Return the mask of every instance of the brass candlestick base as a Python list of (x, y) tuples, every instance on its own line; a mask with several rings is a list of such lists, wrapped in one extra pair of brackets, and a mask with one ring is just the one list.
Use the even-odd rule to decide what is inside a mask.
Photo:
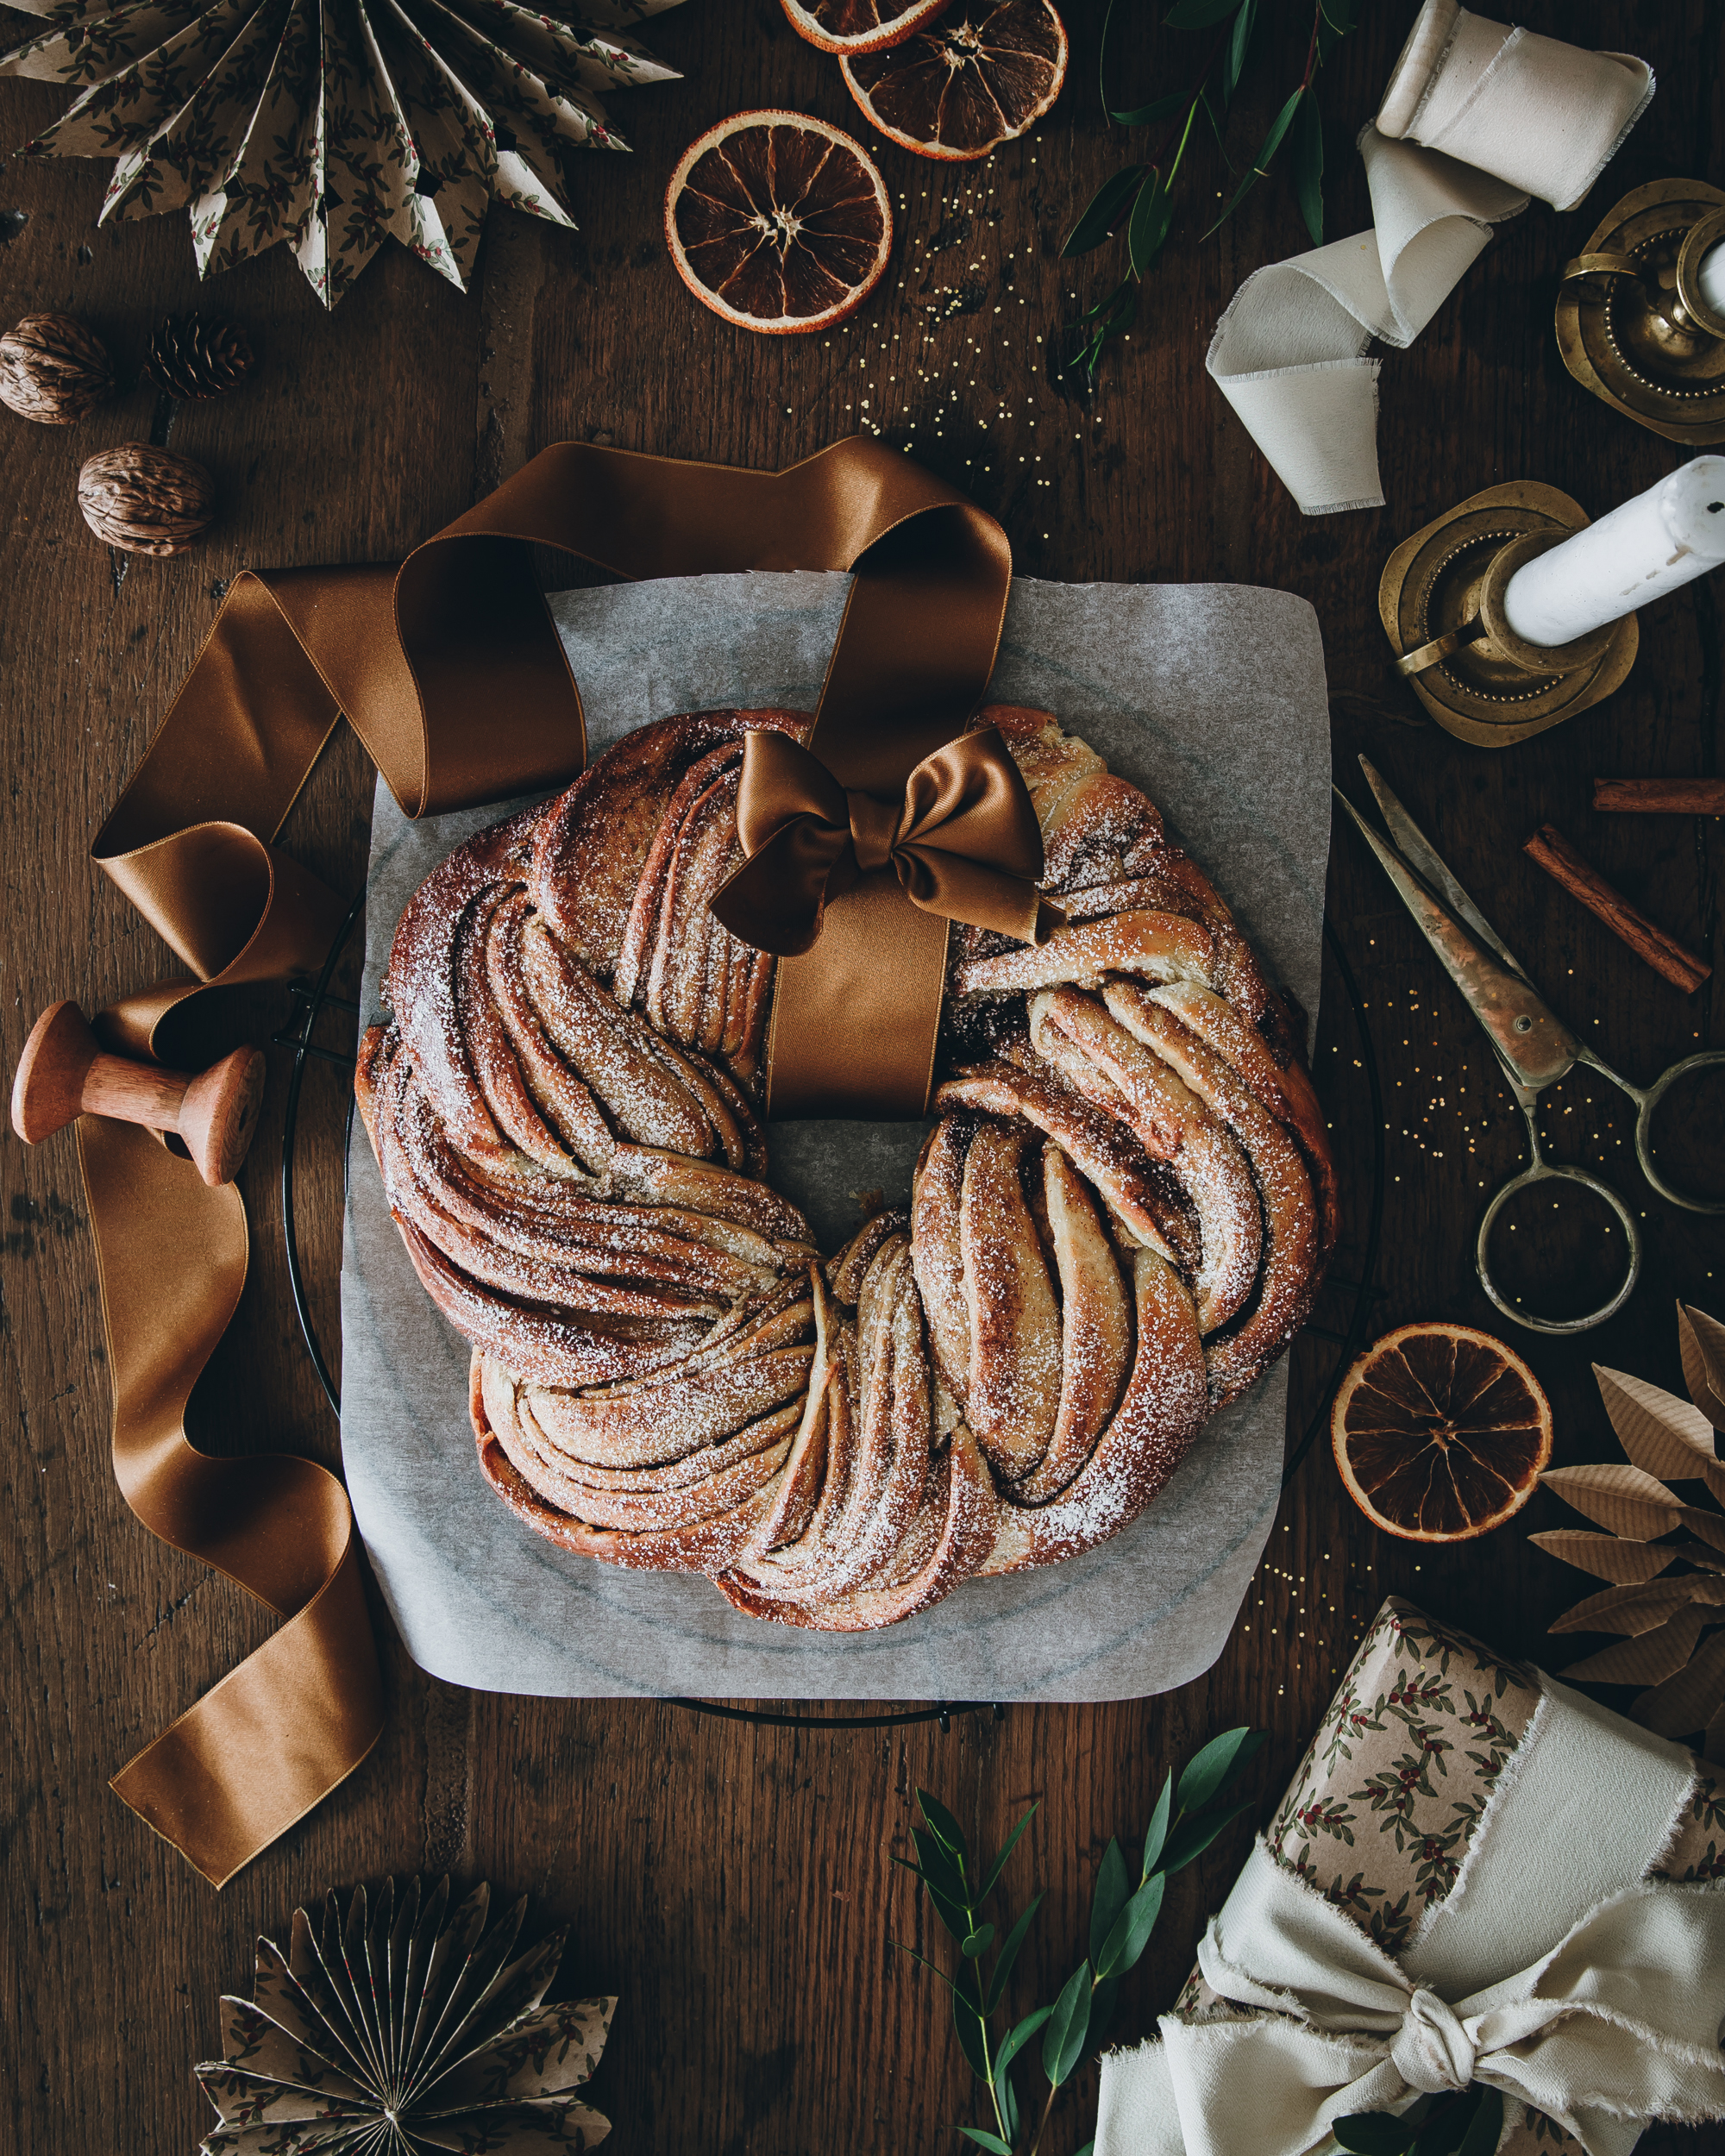
[(1468, 498), (1396, 547), (1384, 567), (1379, 591), (1380, 616), (1402, 673), (1439, 725), (1473, 745), (1506, 748), (1599, 703), (1622, 684), (1634, 663), (1640, 637), (1633, 614), (1565, 646), (1549, 649), (1528, 644), (1510, 630), (1502, 611), (1503, 592), (1515, 570), (1590, 521), (1572, 499), (1543, 483), (1519, 481), (1490, 488)]
[(1725, 318), (1709, 307), (1697, 287), (1697, 273), (1702, 257), (1725, 237), (1725, 191), (1697, 181), (1666, 180), (1640, 187), (1620, 201), (1592, 233), (1583, 253), (1568, 265), (1555, 308), (1559, 352), (1571, 374), (1613, 408), (1667, 440), (1697, 448), (1725, 441)]

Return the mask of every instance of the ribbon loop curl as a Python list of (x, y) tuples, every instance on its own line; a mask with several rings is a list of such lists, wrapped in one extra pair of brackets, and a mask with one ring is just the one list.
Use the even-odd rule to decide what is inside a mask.
[(1477, 2049), (1468, 2028), (1448, 2003), (1429, 1988), (1421, 1987), (1413, 1991), (1402, 2024), (1390, 2048), (1390, 2062), (1410, 2088), (1428, 2094), (1456, 2092), (1466, 2088), (1474, 2078)]
[(747, 859), (714, 899), (712, 910), (731, 933), (756, 947), (782, 956), (809, 951), (820, 935), (824, 907), (867, 875), (892, 871), (910, 901), (926, 912), (1033, 943), (1060, 918), (1036, 889), (1044, 867), (1039, 828), (1024, 779), (997, 729), (988, 727), (963, 735), (924, 757), (908, 774), (900, 803), (842, 786), (819, 758), (786, 735), (765, 730), (748, 735), (737, 803), (737, 833)]

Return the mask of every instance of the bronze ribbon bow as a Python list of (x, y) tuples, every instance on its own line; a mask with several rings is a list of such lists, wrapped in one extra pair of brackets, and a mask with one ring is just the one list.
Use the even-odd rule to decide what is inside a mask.
[(762, 730), (747, 736), (737, 803), (738, 836), (747, 859), (715, 898), (712, 910), (731, 933), (755, 947), (782, 956), (800, 955), (817, 943), (825, 906), (869, 874), (891, 868), (911, 902), (926, 912), (1029, 942), (1041, 940), (1055, 914), (1036, 890), (1044, 866), (1041, 831), (1023, 778), (996, 727), (969, 732), (922, 759), (908, 774), (899, 803), (842, 787), (819, 759), (785, 734)]
[[(960, 736), (993, 671), (1011, 574), (1010, 550), (997, 523), (885, 444), (853, 438), (779, 474), (685, 463), (574, 442), (551, 447), (400, 565), (242, 573), (92, 853), (196, 977), (164, 983), (112, 1015), (120, 1045), (173, 1061), (163, 1034), (204, 990), (317, 969), (344, 910), (336, 896), (272, 843), (333, 729), (347, 715), (405, 812), (420, 817), (552, 786), (582, 768), (586, 734), (578, 690), (530, 569), (530, 545), (558, 547), (629, 579), (793, 567), (856, 572), (809, 743), (840, 790), (896, 800), (918, 763)], [(345, 1496), (311, 1462), (207, 1460), (187, 1444), (179, 1419), (187, 1393), (231, 1314), (246, 1266), (244, 1213), (232, 1190), (210, 1192), (149, 1137), (88, 1118), (79, 1135), (115, 1369), (115, 1465), (129, 1501), (155, 1533), (220, 1567), (290, 1621), (115, 1779), (119, 1794), (219, 1884), (352, 1771), (380, 1725), (379, 1684)], [(819, 950), (780, 962), (768, 1055), (773, 1112), (920, 1115), (928, 1094), (944, 973), (947, 927), (883, 868), (829, 895)]]

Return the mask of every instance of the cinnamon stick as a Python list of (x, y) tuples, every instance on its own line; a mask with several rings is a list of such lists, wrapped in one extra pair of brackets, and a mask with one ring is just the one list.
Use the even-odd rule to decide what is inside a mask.
[(1597, 874), (1555, 827), (1546, 824), (1525, 843), (1523, 850), (1555, 881), (1607, 924), (1640, 958), (1685, 993), (1694, 993), (1709, 977), (1711, 969), (1644, 916)]
[(1725, 778), (1701, 778), (1594, 779), (1593, 808), (1597, 812), (1708, 816), (1725, 816)]

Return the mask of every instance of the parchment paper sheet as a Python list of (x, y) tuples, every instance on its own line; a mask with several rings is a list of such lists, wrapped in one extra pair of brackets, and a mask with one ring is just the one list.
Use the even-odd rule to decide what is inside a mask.
[[(388, 1213), (369, 1146), (356, 1125), (350, 1158), (342, 1282), (344, 1459), (355, 1516), (390, 1608), (414, 1660), (441, 1677), (479, 1689), (574, 1696), (651, 1693), (764, 1698), (1093, 1699), (1142, 1695), (1188, 1683), (1219, 1654), (1267, 1536), (1278, 1495), (1287, 1385), (1285, 1363), (1208, 1428), (1156, 1504), (1114, 1541), (1060, 1566), (963, 1585), (931, 1611), (877, 1634), (828, 1637), (743, 1617), (702, 1577), (620, 1571), (564, 1552), (515, 1520), (483, 1483), (466, 1410), (469, 1351), (420, 1288)], [(1016, 580), (990, 698), (1050, 709), (1147, 792), (1227, 899), (1270, 968), (1316, 1016), (1329, 817), (1328, 717), (1321, 645), (1313, 610), (1291, 594), (1234, 586), (1063, 586)], [(850, 580), (841, 574), (756, 573), (562, 593), (552, 603), (583, 697), (592, 754), (649, 720), (708, 705), (815, 705)], [(857, 1224), (852, 1193), (877, 1188), (903, 1204), (922, 1125), (774, 1125), (771, 1181), (804, 1207), (829, 1254)], [(380, 781), (373, 829), (363, 1006), (372, 1018), (397, 918), (418, 882), (451, 849), (513, 804), (409, 824)]]

